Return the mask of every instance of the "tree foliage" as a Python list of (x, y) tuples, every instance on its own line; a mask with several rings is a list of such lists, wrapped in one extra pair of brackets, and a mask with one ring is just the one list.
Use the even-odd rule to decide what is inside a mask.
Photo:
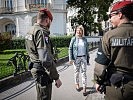
[[(66, 6), (71, 7), (77, 9), (78, 9), (77, 16), (75, 16), (71, 19), (71, 23), (72, 27), (78, 24), (82, 24), (83, 25), (85, 29), (86, 35), (92, 35), (89, 33), (93, 32), (96, 33), (98, 29), (98, 31), (101, 31), (102, 30), (101, 25), (101, 23), (100, 22), (104, 20), (105, 22), (108, 18), (107, 14), (108, 10), (108, 9), (110, 5), (113, 1), (114, 0), (67, 0), (67, 4), (69, 4)], [(96, 17), (97, 15), (97, 21), (94, 21)]]

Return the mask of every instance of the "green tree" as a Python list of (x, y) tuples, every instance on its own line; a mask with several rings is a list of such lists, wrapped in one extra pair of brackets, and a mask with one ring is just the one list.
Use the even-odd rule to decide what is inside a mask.
[[(105, 22), (108, 18), (107, 14), (108, 10), (108, 9), (110, 5), (113, 1), (114, 0), (67, 0), (67, 4), (69, 4), (66, 6), (71, 7), (77, 9), (78, 9), (77, 16), (74, 16), (71, 21), (72, 28), (74, 25), (81, 24), (84, 26), (86, 35), (90, 35), (91, 37), (91, 32), (92, 32), (96, 33), (98, 29), (98, 32), (102, 31), (101, 24), (100, 22), (104, 20)], [(93, 20), (96, 18), (96, 17), (97, 15), (97, 22)]]

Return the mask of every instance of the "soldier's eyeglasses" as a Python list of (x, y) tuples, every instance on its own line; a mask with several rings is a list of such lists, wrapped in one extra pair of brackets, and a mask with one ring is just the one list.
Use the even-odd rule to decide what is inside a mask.
[(119, 12), (113, 12), (115, 13), (111, 13), (108, 15), (110, 19), (113, 15), (114, 16), (117, 15)]

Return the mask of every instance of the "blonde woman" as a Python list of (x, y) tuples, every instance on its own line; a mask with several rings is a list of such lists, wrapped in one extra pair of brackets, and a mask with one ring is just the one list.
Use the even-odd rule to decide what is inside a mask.
[(70, 64), (73, 64), (74, 68), (74, 77), (76, 88), (76, 89), (79, 93), (81, 91), (79, 83), (79, 75), (81, 69), (82, 82), (83, 90), (83, 94), (84, 96), (88, 95), (86, 94), (87, 78), (86, 72), (87, 68), (87, 56), (89, 59), (88, 46), (87, 40), (84, 36), (84, 29), (82, 25), (80, 25), (76, 28), (75, 32), (75, 36), (73, 37), (72, 37), (69, 47), (69, 60)]

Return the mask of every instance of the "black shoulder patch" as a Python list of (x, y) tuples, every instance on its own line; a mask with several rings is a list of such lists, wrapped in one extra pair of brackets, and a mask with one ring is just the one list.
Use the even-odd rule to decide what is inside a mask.
[(103, 65), (108, 65), (110, 63), (110, 59), (108, 59), (106, 55), (104, 53), (102, 49), (102, 45), (100, 43), (99, 47), (96, 58), (95, 59), (96, 62)]

